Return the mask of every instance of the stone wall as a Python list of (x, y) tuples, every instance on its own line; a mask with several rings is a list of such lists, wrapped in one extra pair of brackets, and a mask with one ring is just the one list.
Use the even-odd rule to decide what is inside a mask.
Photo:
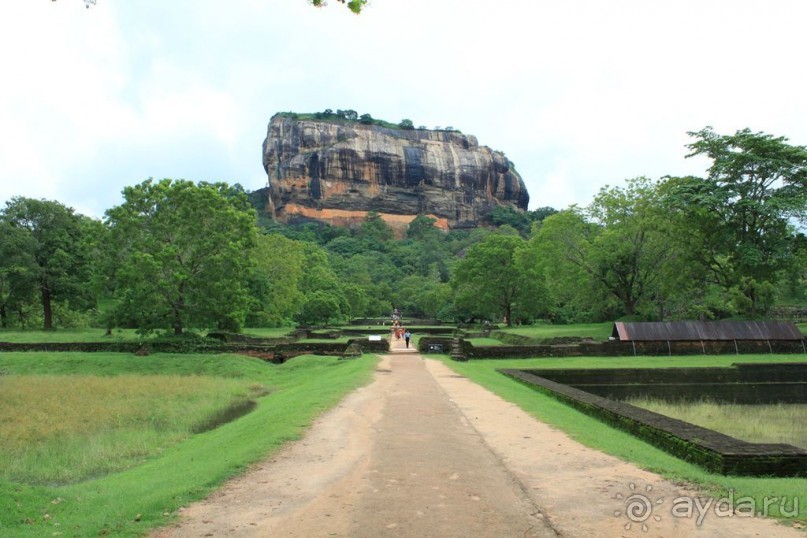
[(713, 473), (758, 476), (807, 476), (807, 450), (784, 444), (762, 444), (748, 443), (717, 432), (620, 402), (601, 397), (521, 370), (499, 370), (504, 374), (558, 399), (617, 428), (622, 429), (680, 458), (703, 467)]
[(752, 364), (737, 363), (728, 368), (711, 367), (679, 368), (580, 369), (523, 370), (532, 374), (600, 396), (614, 400), (624, 400), (632, 398), (650, 398), (671, 401), (692, 401), (705, 400), (719, 402), (743, 404), (807, 403), (807, 362), (800, 363)]

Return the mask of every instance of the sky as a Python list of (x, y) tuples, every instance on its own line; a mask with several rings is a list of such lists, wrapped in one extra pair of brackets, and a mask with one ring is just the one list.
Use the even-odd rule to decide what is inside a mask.
[(302, 0), (100, 0), (88, 10), (82, 0), (0, 0), (0, 208), (15, 195), (56, 200), (94, 218), (122, 202), (121, 189), (152, 177), (239, 183), (249, 191), (267, 186), (261, 152), (270, 116), (279, 111), (311, 112), (350, 108), (394, 123), (408, 117), (417, 126), (451, 126), (506, 154), (523, 178), (531, 197), (530, 207), (588, 205), (599, 190), (638, 176), (705, 175), (709, 160), (687, 157), (688, 132), (710, 126), (723, 135), (745, 128), (788, 138), (792, 144), (807, 146), (807, 71), (805, 67), (807, 3), (802, 0), (609, 0), (372, 0), (358, 17), (335, 0), (319, 9)]

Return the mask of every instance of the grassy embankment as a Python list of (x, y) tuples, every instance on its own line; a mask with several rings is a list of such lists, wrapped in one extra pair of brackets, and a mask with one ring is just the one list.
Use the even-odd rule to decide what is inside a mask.
[[(299, 435), (315, 416), (334, 405), (345, 394), (369, 380), (376, 361), (373, 355), (345, 362), (329, 357), (302, 356), (279, 366), (237, 355), (189, 355), (157, 354), (147, 357), (109, 353), (0, 353), (0, 429), (0, 459), (5, 461), (30, 452), (32, 460), (20, 468), (4, 466), (0, 471), (0, 536), (138, 536), (173, 519), (179, 507), (205, 496), (225, 480)], [(253, 412), (202, 433), (192, 433), (214, 425), (247, 399), (257, 403)], [(101, 458), (68, 473), (64, 470), (91, 453), (101, 454)], [(193, 404), (203, 408), (187, 419), (181, 418)], [(118, 458), (111, 467), (102, 461), (105, 456)], [(68, 440), (59, 451), (59, 440)], [(113, 405), (120, 395), (120, 406)]]
[[(672, 480), (694, 484), (710, 494), (721, 497), (734, 489), (734, 498), (753, 496), (760, 507), (764, 497), (786, 499), (785, 512), (793, 509), (793, 500), (798, 498), (799, 514), (796, 520), (803, 523), (807, 518), (807, 480), (800, 478), (763, 478), (724, 476), (707, 472), (701, 468), (685, 462), (626, 433), (611, 427), (562, 403), (551, 397), (496, 372), (499, 368), (608, 368), (728, 366), (735, 362), (801, 362), (805, 360), (804, 355), (732, 355), (727, 356), (645, 357), (638, 358), (628, 357), (608, 358), (590, 357), (501, 360), (477, 360), (466, 362), (454, 362), (445, 356), (441, 357), (449, 367), (518, 406), (537, 418), (566, 432), (569, 436), (585, 445), (605, 452), (660, 474)], [(806, 417), (799, 417), (793, 428), (803, 427)], [(777, 506), (771, 506), (770, 515), (778, 515)]]

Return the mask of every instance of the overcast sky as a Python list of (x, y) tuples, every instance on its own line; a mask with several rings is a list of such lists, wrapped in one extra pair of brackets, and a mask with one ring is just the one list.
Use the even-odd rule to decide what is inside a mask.
[(277, 111), (311, 112), (342, 108), (396, 122), (408, 117), (417, 126), (452, 126), (476, 137), (481, 144), (506, 153), (524, 179), (531, 197), (530, 207), (586, 205), (603, 185), (620, 185), (627, 177), (704, 174), (707, 161), (685, 158), (689, 132), (710, 125), (725, 135), (745, 127), (789, 138), (792, 144), (807, 145), (806, 1), (800, 0), (551, 1), (533, 0), (375, 0), (357, 17), (336, 1), (318, 10), (303, 0), (100, 0), (88, 10), (82, 0), (2, 0), (0, 19), (0, 204), (17, 195), (58, 200), (85, 214), (98, 217), (122, 201), (121, 189), (151, 177), (236, 182), (253, 191), (267, 185), (260, 151), (270, 117)]

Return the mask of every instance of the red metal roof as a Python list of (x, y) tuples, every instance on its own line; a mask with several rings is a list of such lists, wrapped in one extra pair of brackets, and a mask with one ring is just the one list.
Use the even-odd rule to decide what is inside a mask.
[(690, 321), (677, 321), (673, 322), (615, 322), (612, 334), (613, 338), (623, 341), (689, 341), (712, 340), (799, 340), (805, 338), (793, 322), (785, 321), (716, 321), (712, 322)]

